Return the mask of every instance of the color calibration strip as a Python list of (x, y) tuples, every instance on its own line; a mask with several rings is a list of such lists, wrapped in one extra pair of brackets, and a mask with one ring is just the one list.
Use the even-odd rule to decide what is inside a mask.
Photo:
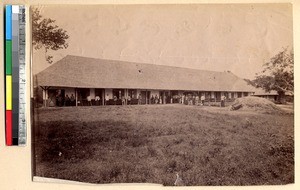
[(12, 6), (7, 4), (6, 9), (5, 30), (6, 38), (5, 36), (6, 41), (5, 54), (5, 62), (6, 82), (6, 131), (6, 145), (10, 146), (11, 145), (13, 144), (12, 139), (13, 139), (12, 134)]
[(17, 5), (7, 5), (6, 7), (5, 32), (6, 36), (5, 49), (5, 57), (6, 89), (6, 105), (6, 145), (10, 146), (13, 145), (26, 145), (26, 131), (25, 108), (25, 95), (26, 85), (25, 81), (26, 77), (25, 68), (25, 6)]

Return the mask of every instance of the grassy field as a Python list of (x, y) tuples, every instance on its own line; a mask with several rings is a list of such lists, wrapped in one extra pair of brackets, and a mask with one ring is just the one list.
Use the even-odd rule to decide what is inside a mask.
[(36, 159), (36, 175), (40, 176), (96, 183), (155, 183), (173, 186), (176, 179), (176, 172), (182, 178), (185, 185), (253, 185), (294, 183), (294, 130), (293, 113), (275, 113), (269, 114), (251, 111), (228, 111), (228, 108), (187, 106), (183, 105), (142, 105), (140, 106), (123, 106), (92, 107), (40, 108), (35, 110), (36, 123), (35, 127), (36, 139), (35, 153)]

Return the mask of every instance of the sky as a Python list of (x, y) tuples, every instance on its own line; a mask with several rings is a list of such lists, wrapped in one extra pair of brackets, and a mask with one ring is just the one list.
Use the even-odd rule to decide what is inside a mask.
[[(56, 20), (56, 24), (67, 31), (70, 37), (68, 40), (69, 48), (57, 51), (49, 51), (54, 57), (54, 63), (67, 55), (73, 55), (97, 58), (156, 64), (205, 70), (220, 71), (230, 71), (242, 78), (254, 79), (256, 73), (262, 71), (262, 65), (284, 48), (293, 49), (292, 4), (236, 4), (218, 5), (190, 4), (182, 5), (90, 5), (38, 6), (42, 16)], [(45, 61), (45, 53), (43, 49), (37, 50), (33, 49), (33, 75), (52, 65)]]

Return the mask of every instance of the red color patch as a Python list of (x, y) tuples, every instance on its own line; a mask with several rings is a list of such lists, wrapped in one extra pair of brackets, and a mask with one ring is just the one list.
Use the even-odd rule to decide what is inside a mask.
[(12, 144), (12, 111), (10, 110), (6, 110), (6, 144), (7, 146), (11, 146)]

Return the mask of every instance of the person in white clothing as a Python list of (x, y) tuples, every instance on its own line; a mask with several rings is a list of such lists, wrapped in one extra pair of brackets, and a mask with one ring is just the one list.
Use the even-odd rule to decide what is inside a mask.
[(225, 104), (226, 96), (222, 95), (224, 96), (221, 96), (221, 107), (225, 107)]
[(199, 96), (197, 94), (195, 97), (195, 105), (198, 106), (199, 106)]
[(109, 96), (110, 95), (106, 94), (105, 99), (105, 105), (108, 105), (109, 100)]
[(204, 105), (205, 97), (203, 94), (201, 97), (201, 105)]
[(88, 105), (92, 106), (91, 98), (90, 94), (89, 96), (87, 96)]

